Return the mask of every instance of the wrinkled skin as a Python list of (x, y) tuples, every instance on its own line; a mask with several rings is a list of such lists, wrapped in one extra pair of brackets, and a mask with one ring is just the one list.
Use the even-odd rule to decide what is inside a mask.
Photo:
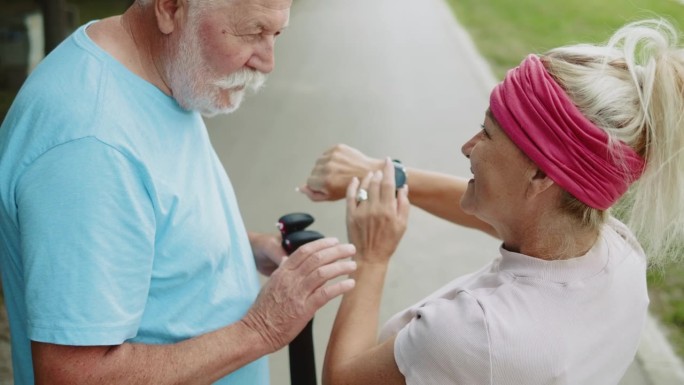
[(313, 316), (317, 310), (333, 298), (354, 288), (354, 280), (348, 279), (326, 285), (327, 281), (353, 272), (356, 268), (356, 263), (352, 261), (340, 261), (353, 255), (356, 250), (353, 245), (341, 244), (334, 238), (325, 238), (302, 246), (289, 257), (283, 258), (281, 265), (275, 270), (266, 284), (262, 289), (256, 301), (244, 319), (245, 322), (259, 332), (275, 351), (287, 345), (304, 327)]

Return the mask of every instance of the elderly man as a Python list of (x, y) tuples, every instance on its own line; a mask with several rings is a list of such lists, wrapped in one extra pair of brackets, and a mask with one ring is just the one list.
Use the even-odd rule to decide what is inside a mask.
[[(355, 263), (342, 260), (354, 253), (353, 247), (328, 238), (308, 244), (286, 259), (275, 235), (246, 233), (229, 180), (211, 146), (200, 113), (209, 116), (236, 110), (246, 90), (258, 88), (274, 66), (274, 41), (288, 23), (291, 0), (139, 0), (122, 15), (84, 25), (49, 55), (27, 80), (0, 129), (0, 236), (0, 265), (11, 324), (15, 383), (115, 384), (268, 384), (268, 367), (264, 356), (286, 345), (301, 330), (319, 307), (355, 286), (353, 279), (327, 281), (353, 272)], [(257, 270), (272, 277), (259, 293)]]

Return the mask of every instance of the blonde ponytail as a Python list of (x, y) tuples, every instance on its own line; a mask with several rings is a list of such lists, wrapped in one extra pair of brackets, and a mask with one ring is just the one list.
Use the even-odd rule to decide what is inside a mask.
[[(583, 113), (598, 126), (604, 129), (613, 141), (620, 140), (630, 145), (646, 159), (647, 165), (641, 178), (634, 183), (615, 211), (634, 232), (644, 248), (652, 265), (663, 266), (669, 261), (680, 261), (684, 252), (684, 51), (679, 46), (679, 34), (669, 22), (662, 20), (647, 20), (629, 24), (617, 31), (605, 46), (577, 45), (555, 49), (542, 56), (547, 68)], [(587, 208), (582, 208), (582, 216), (587, 217)]]

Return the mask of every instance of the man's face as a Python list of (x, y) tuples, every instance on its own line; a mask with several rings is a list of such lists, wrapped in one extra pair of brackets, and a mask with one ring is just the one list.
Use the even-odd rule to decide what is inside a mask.
[(255, 91), (261, 87), (265, 81), (266, 77), (274, 68), (274, 46), (275, 38), (287, 25), (291, 0), (228, 0), (223, 4), (203, 9), (201, 5), (191, 4), (187, 21), (181, 30), (175, 52), (171, 52), (171, 59), (167, 64), (165, 69), (167, 81), (174, 97), (183, 108), (198, 111), (206, 116), (213, 116), (232, 112), (238, 108), (247, 89)]

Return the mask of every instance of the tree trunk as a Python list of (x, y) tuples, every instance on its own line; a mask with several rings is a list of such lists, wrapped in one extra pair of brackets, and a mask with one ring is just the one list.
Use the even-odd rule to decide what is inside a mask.
[[(4, 304), (4, 298), (0, 298), (0, 385), (13, 385), (12, 372), (12, 366), (10, 344), (9, 325)], [(2, 290), (0, 290), (0, 297), (2, 294)]]
[(44, 22), (45, 52), (46, 55), (54, 49), (67, 36), (65, 4), (65, 0), (39, 0), (41, 5)]

